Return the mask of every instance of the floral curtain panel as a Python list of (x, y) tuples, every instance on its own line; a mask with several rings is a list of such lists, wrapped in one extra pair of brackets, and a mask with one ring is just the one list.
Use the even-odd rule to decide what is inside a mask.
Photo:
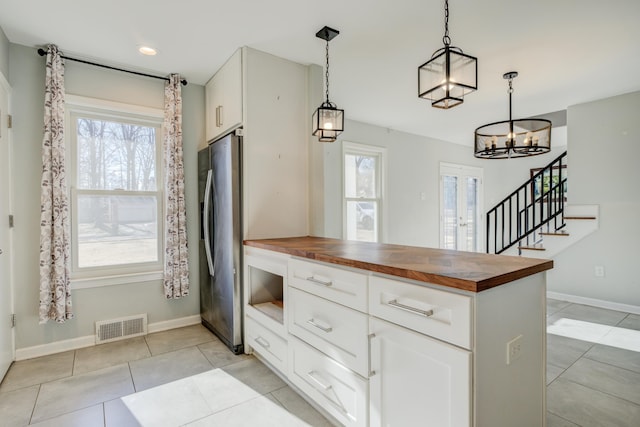
[(64, 63), (61, 53), (55, 45), (49, 45), (47, 50), (45, 99), (44, 134), (42, 149), (41, 210), (40, 259), (40, 295), (39, 320), (41, 324), (51, 320), (61, 323), (73, 318), (70, 282), (70, 251), (69, 206), (65, 172), (64, 113)]
[(182, 108), (180, 75), (173, 73), (165, 86), (165, 107), (163, 127), (163, 147), (165, 167), (165, 186), (164, 190), (165, 198), (165, 246), (164, 291), (166, 299), (179, 298), (189, 295), (188, 257), (186, 218), (184, 191), (184, 178), (182, 136)]

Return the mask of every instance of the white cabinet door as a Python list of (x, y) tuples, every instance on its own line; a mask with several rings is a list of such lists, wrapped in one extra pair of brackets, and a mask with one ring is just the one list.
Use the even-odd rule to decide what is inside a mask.
[(242, 50), (238, 49), (234, 54), (220, 69), (207, 84), (205, 88), (206, 106), (206, 140), (210, 141), (227, 133), (242, 124), (243, 117), (242, 102), (243, 104), (242, 81)]
[(370, 378), (370, 426), (412, 426), (469, 427), (471, 420), (471, 353), (467, 351), (382, 320), (370, 317), (371, 343), (371, 370), (375, 372)]

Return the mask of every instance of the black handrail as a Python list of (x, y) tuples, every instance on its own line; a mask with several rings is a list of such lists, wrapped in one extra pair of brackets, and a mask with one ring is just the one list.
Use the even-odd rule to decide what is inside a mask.
[[(536, 232), (546, 225), (549, 231), (552, 226), (555, 232), (565, 227), (564, 216), (564, 209), (567, 178), (565, 167), (567, 153), (566, 151), (548, 164), (499, 203), (486, 213), (486, 252), (500, 254), (515, 244), (525, 240), (526, 244), (537, 243), (538, 239)], [(545, 189), (545, 180), (548, 176), (548, 185)]]

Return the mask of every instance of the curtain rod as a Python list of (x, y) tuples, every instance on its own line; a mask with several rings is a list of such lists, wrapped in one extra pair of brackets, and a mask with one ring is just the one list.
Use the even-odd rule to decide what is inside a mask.
[[(61, 58), (82, 63), (104, 68), (133, 74), (141, 76), (147, 77), (169, 81), (169, 78), (165, 77), (157, 76), (139, 72), (130, 70), (123, 69), (93, 62), (88, 61), (69, 57), (62, 55)], [(40, 48), (37, 51), (40, 56), (44, 56), (48, 53), (44, 49)], [(186, 86), (188, 82), (186, 79), (182, 79), (181, 83)]]

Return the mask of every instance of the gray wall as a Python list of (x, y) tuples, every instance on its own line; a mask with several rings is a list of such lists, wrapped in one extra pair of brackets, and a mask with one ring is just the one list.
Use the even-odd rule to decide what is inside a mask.
[(0, 73), (3, 74), (6, 79), (9, 80), (9, 42), (4, 32), (0, 26)]
[[(14, 204), (13, 211), (16, 218), (13, 239), (15, 311), (17, 315), (16, 338), (16, 349), (86, 336), (94, 334), (94, 321), (147, 312), (149, 324), (199, 314), (198, 247), (197, 147), (204, 138), (204, 87), (191, 84), (183, 88), (183, 127), (188, 233), (190, 260), (191, 295), (180, 300), (165, 300), (160, 281), (75, 290), (72, 294), (76, 318), (63, 324), (50, 323), (38, 325), (39, 251), (39, 204), (44, 88), (44, 59), (32, 48), (10, 43), (9, 53), (10, 81), (13, 91), (13, 164)], [(159, 108), (163, 108), (163, 81), (155, 80), (67, 61), (65, 77), (66, 91), (72, 94)]]
[[(484, 168), (484, 208), (485, 212), (509, 194), (519, 185), (529, 178), (530, 169), (546, 165), (565, 150), (566, 146), (556, 145), (550, 153), (535, 157), (503, 160), (484, 160), (475, 158), (471, 147), (459, 145), (424, 137), (391, 130), (355, 121), (347, 120), (339, 140), (332, 144), (324, 144), (324, 193), (325, 237), (342, 238), (342, 141), (346, 141), (385, 147), (387, 151), (386, 193), (384, 202), (387, 210), (386, 224), (386, 243), (431, 247), (439, 247), (439, 173), (440, 161)], [(426, 200), (421, 200), (421, 192), (426, 193)], [(564, 140), (560, 134), (559, 140)]]
[[(568, 111), (569, 185), (568, 201), (572, 204), (599, 204), (600, 229), (555, 257), (555, 268), (548, 274), (548, 288), (553, 291), (625, 304), (640, 306), (640, 279), (636, 270), (640, 250), (638, 244), (640, 240), (640, 169), (637, 162), (640, 157), (640, 130), (637, 123), (640, 112), (640, 91), (570, 107)], [(605, 277), (599, 278), (594, 276), (594, 265), (605, 266)]]

